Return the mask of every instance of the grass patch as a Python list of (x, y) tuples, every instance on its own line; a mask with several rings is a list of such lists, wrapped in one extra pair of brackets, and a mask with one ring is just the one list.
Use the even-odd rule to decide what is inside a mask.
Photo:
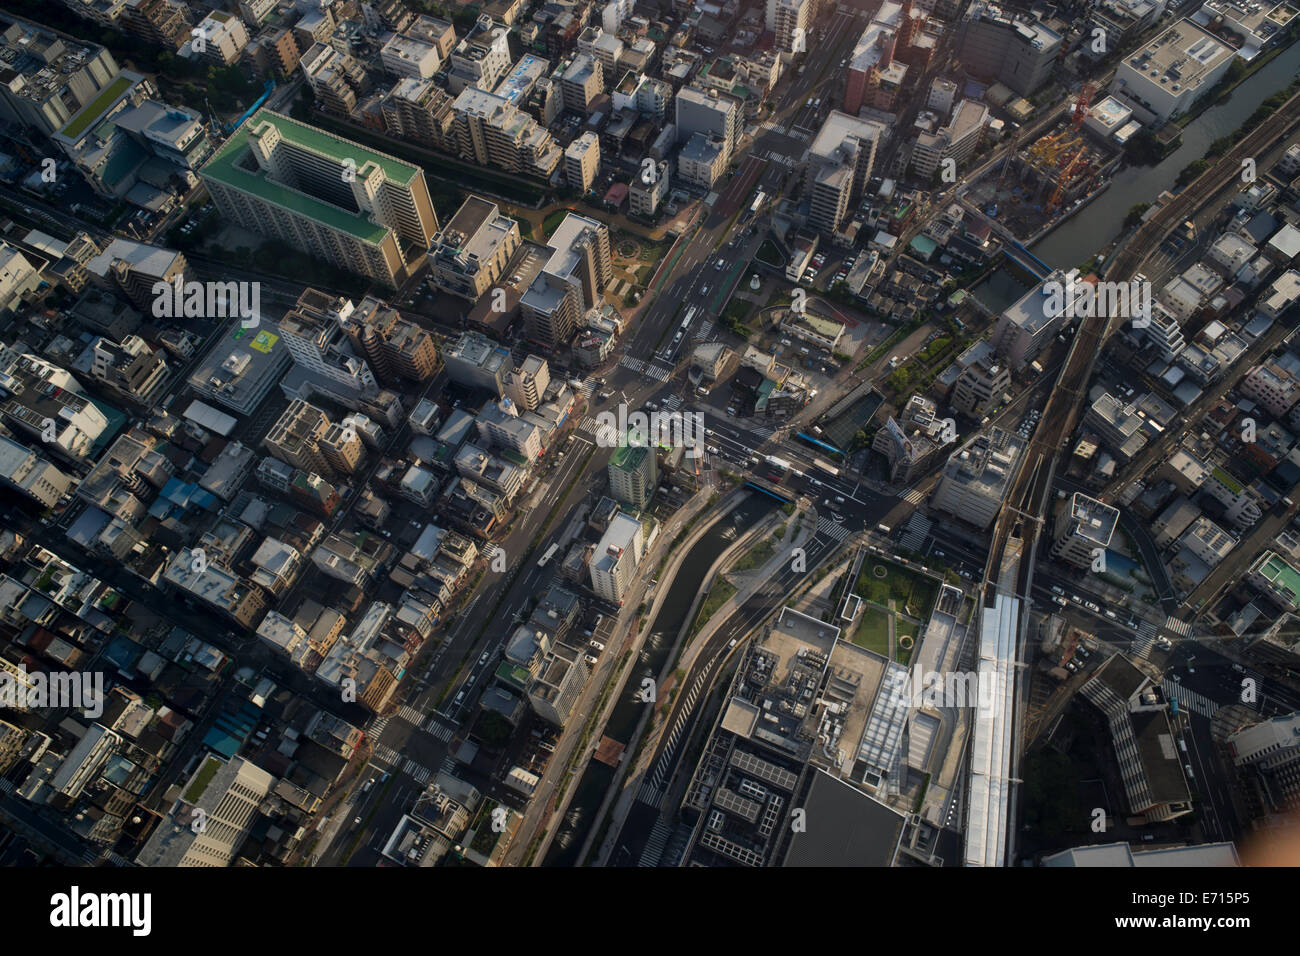
[[(937, 585), (929, 578), (887, 561), (871, 561), (864, 564), (855, 587), (855, 593), (873, 603), (886, 606), (892, 597), (898, 609), (911, 616), (922, 619), (927, 617), (936, 597)], [(884, 577), (878, 577), (872, 570), (878, 567), (885, 569)]]
[(187, 803), (194, 803), (200, 798), (215, 775), (222, 765), (215, 757), (209, 757), (196, 776), (193, 782), (186, 792), (184, 798)]
[(734, 571), (747, 571), (761, 566), (767, 562), (775, 552), (775, 546), (770, 538), (764, 538), (731, 566)]
[(694, 636), (723, 604), (737, 593), (737, 588), (729, 582), (725, 577), (718, 576), (709, 590), (698, 611), (690, 633), (690, 638)]
[(884, 656), (888, 656), (888, 631), (889, 613), (872, 607), (866, 607), (852, 640), (854, 644)]

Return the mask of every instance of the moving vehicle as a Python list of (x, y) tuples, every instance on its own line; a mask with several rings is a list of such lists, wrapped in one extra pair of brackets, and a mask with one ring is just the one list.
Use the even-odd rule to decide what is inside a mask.
[(819, 458), (813, 458), (812, 464), (817, 468), (833, 476), (838, 477), (839, 473), (838, 469), (829, 463)]

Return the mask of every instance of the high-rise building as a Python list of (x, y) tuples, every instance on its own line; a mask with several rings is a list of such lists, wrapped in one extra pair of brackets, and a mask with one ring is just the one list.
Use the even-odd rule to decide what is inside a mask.
[(249, 36), (243, 21), (237, 15), (213, 9), (194, 29), (191, 35), (190, 45), (194, 53), (221, 66), (228, 66), (235, 62), (249, 42)]
[(886, 136), (886, 129), (882, 123), (860, 119), (833, 109), (810, 146), (807, 164), (805, 189), (810, 201), (809, 226), (821, 232), (833, 234), (838, 231), (871, 175), (877, 148)]
[(384, 97), (381, 107), (389, 134), (398, 138), (449, 150), (456, 149), (453, 131), (455, 119), (451, 97), (431, 80), (420, 80), (407, 77), (399, 80)]
[(72, 485), (72, 479), (58, 470), (53, 464), (30, 449), (5, 436), (0, 436), (0, 483), (24, 494), (46, 507), (53, 507), (69, 490)]
[(921, 177), (934, 177), (945, 160), (951, 159), (958, 164), (966, 160), (978, 147), (990, 117), (988, 108), (971, 100), (963, 99), (958, 105), (948, 125), (936, 133), (923, 132), (919, 134), (913, 149), (911, 160), (912, 167)]
[(546, 243), (552, 253), (519, 302), (530, 339), (555, 348), (568, 344), (587, 310), (598, 306), (612, 277), (610, 238), (608, 227), (597, 221), (575, 213), (569, 213)]
[(354, 347), (365, 356), (380, 381), (390, 385), (399, 384), (401, 380), (424, 383), (442, 367), (437, 344), (432, 334), (417, 324), (404, 318), (385, 302), (368, 295), (359, 305), (343, 316), (343, 327)]
[(191, 37), (191, 17), (185, 5), (175, 0), (128, 0), (118, 20), (118, 25), (124, 31), (174, 52), (180, 49)]
[(470, 194), (433, 240), (428, 257), (431, 279), (438, 288), (474, 303), (499, 280), (522, 243), (519, 225), (513, 218), (503, 215), (496, 203)]
[(639, 175), (634, 176), (629, 185), (629, 212), (647, 219), (652, 218), (657, 214), (660, 205), (668, 195), (671, 177), (671, 166), (667, 161), (660, 161), (656, 167), (656, 173), (649, 184)]
[(703, 90), (693, 87), (688, 87), (680, 91), (675, 100), (677, 139), (679, 143), (687, 143), (695, 133), (721, 138), (724, 145), (724, 166), (729, 163), (737, 147), (741, 126), (741, 108), (738, 100), (715, 89)]
[(314, 379), (322, 382), (326, 391), (347, 396), (353, 400), (362, 395), (373, 394), (378, 388), (374, 374), (364, 358), (354, 350), (343, 328), (344, 319), (353, 312), (351, 300), (307, 288), (300, 296), (295, 306), (280, 321), (278, 326), (281, 338), (291, 354), (294, 364), (301, 367)]
[(998, 81), (1022, 96), (1030, 96), (1051, 76), (1063, 43), (1061, 36), (1036, 18), (1008, 12), (985, 0), (973, 0), (957, 29), (957, 58), (968, 72), (982, 79)]
[(593, 589), (599, 597), (614, 604), (621, 606), (643, 555), (642, 530), (641, 523), (621, 512), (613, 518), (597, 546), (590, 564), (590, 571)]
[(450, 57), (448, 89), (455, 96), (471, 86), (487, 91), (496, 86), (511, 67), (508, 27), (495, 24), (489, 15), (481, 14), (470, 31), (455, 47)]
[(1279, 812), (1293, 809), (1300, 804), (1300, 714), (1290, 713), (1238, 730), (1228, 736), (1227, 745), (1235, 766), (1254, 769), (1272, 809)]
[[(270, 793), (276, 781), (272, 775), (238, 756), (226, 761), (209, 754), (202, 758), (171, 809), (162, 819), (135, 860), (139, 865), (162, 867), (228, 867), (256, 820), (260, 804)], [(201, 815), (204, 821), (202, 828), (192, 825)]]
[(1229, 44), (1192, 20), (1183, 19), (1176, 22), (1152, 41), (1141, 46), (1118, 64), (1110, 90), (1112, 94), (1134, 110), (1135, 118), (1144, 123), (1158, 125), (1183, 114), (1201, 97), (1213, 89), (1226, 73), (1236, 54)]
[(265, 436), (263, 443), (269, 453), (284, 463), (307, 472), (332, 477), (335, 473), (320, 444), (332, 424), (324, 411), (302, 400), (293, 400)]
[(77, 112), (97, 98), (102, 92), (116, 95), (129, 81), (123, 79), (112, 54), (103, 46), (82, 42), (38, 24), (5, 13), (0, 16), (0, 63), (4, 64), (6, 79), (0, 86), (0, 118), (20, 131), (33, 130), (40, 136), (48, 136), (63, 128)]
[(457, 154), (462, 158), (477, 163), (541, 178), (549, 177), (561, 160), (562, 152), (549, 132), (505, 97), (474, 87), (466, 87), (453, 102), (454, 121), (451, 128)]
[(1055, 307), (1051, 290), (1068, 288), (1066, 275), (1058, 270), (1047, 277), (1042, 284), (1026, 293), (1015, 303), (1002, 312), (990, 340), (998, 355), (1004, 357), (1014, 369), (1022, 368), (1034, 359), (1070, 320), (1068, 310)]
[(245, 228), (283, 240), (341, 268), (370, 277), (391, 287), (400, 284), (421, 263), (439, 224), (420, 168), (273, 112), (263, 109), (247, 120), (204, 167), (201, 175), (222, 216)]
[(384, 44), (380, 51), (381, 62), (386, 72), (398, 77), (405, 77), (419, 79), (431, 79), (443, 65), (436, 44), (425, 38), (395, 33)]
[(812, 52), (815, 44), (809, 34), (816, 15), (816, 0), (766, 0), (765, 23), (767, 29), (776, 35), (776, 49), (782, 52)]
[(451, 380), (459, 384), (485, 389), (500, 397), (505, 395), (505, 380), (514, 367), (510, 351), (477, 332), (470, 331), (463, 334), (442, 356)]
[(950, 514), (977, 527), (988, 528), (1001, 509), (1002, 502), (1024, 446), (1023, 442), (1012, 434), (994, 426), (985, 434), (977, 434), (951, 455), (931, 499), (931, 509)]
[(1057, 514), (1051, 552), (1053, 557), (1085, 570), (1093, 568), (1099, 551), (1103, 553), (1108, 548), (1118, 520), (1119, 512), (1114, 508), (1081, 493), (1075, 492)]
[(655, 450), (648, 446), (622, 445), (612, 455), (607, 467), (607, 471), (612, 495), (616, 500), (638, 511), (646, 510), (653, 495), (658, 479), (658, 471)]
[(980, 338), (956, 360), (961, 369), (953, 388), (950, 404), (955, 411), (977, 419), (982, 418), (993, 407), (1001, 403), (1003, 397), (1011, 386), (1010, 368), (1007, 362), (998, 358), (987, 341)]
[(599, 174), (601, 161), (599, 141), (595, 132), (587, 131), (572, 141), (565, 151), (565, 173), (569, 186), (583, 195), (592, 189)]
[(155, 351), (136, 335), (124, 337), (121, 343), (112, 342), (101, 336), (96, 338), (92, 344), (93, 355), (91, 373), (93, 378), (123, 399), (147, 408), (152, 407), (168, 377), (168, 369), (160, 350)]
[(589, 114), (593, 103), (604, 90), (603, 72), (600, 62), (587, 55), (580, 54), (572, 59), (560, 72), (560, 86), (563, 96), (564, 108), (584, 114)]
[(324, 110), (345, 117), (350, 116), (356, 108), (358, 102), (370, 89), (370, 79), (364, 64), (346, 52), (340, 52), (325, 42), (316, 42), (301, 56), (298, 65), (312, 90), (317, 103)]
[(515, 370), (507, 375), (505, 382), (505, 393), (518, 407), (526, 411), (534, 410), (541, 404), (551, 380), (548, 364), (544, 358), (530, 354)]

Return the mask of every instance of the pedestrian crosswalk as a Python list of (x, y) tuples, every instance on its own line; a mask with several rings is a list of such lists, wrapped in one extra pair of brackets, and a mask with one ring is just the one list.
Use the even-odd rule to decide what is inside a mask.
[(1177, 700), (1180, 707), (1208, 718), (1212, 720), (1219, 709), (1219, 705), (1201, 694), (1184, 687), (1178, 682), (1168, 679), (1162, 682), (1162, 687), (1167, 697)]
[(620, 359), (619, 364), (635, 372), (660, 381), (665, 381), (673, 375), (675, 369), (665, 365), (658, 360), (647, 361), (625, 354)]
[(843, 525), (827, 519), (823, 517), (819, 517), (817, 525), (817, 533), (824, 535), (837, 543), (841, 542), (851, 536), (851, 531)]
[(925, 493), (917, 489), (904, 489), (899, 491), (899, 496), (903, 498), (907, 503), (914, 505), (920, 505), (925, 499)]
[(647, 780), (639, 789), (637, 795), (637, 800), (657, 809), (661, 808), (665, 794), (651, 782)]
[(372, 762), (382, 763), (389, 767), (395, 766), (400, 761), (401, 757), (400, 753), (394, 749), (383, 744), (375, 743), (372, 749)]
[(591, 396), (595, 391), (597, 387), (597, 383), (593, 377), (588, 377), (582, 381), (580, 386), (579, 391), (583, 398), (589, 400)]
[(705, 319), (701, 324), (699, 328), (694, 334), (695, 340), (706, 340), (710, 339), (714, 332), (715, 325), (711, 319)]
[(433, 777), (434, 772), (408, 757), (403, 766), (403, 772), (414, 779), (422, 786), (426, 784)]
[(1147, 620), (1138, 618), (1138, 630), (1133, 642), (1134, 651), (1139, 656), (1145, 656), (1152, 645), (1157, 633), (1157, 628)]
[(422, 712), (413, 706), (403, 704), (398, 711), (398, 715), (404, 720), (414, 726), (418, 727), (423, 723), (425, 716)]
[(683, 404), (682, 398), (675, 394), (671, 394), (664, 399), (663, 404), (663, 410), (667, 412), (675, 411), (681, 408)]
[(391, 714), (375, 718), (370, 725), (367, 731), (368, 736), (375, 741), (380, 740), (387, 725), (391, 719)]
[(638, 867), (656, 867), (662, 859), (662, 855), (672, 831), (661, 813), (656, 820), (640, 858)]
[(933, 526), (931, 521), (918, 513), (913, 513), (904, 528), (900, 540), (903, 547), (916, 552), (921, 552), (925, 541)]
[(440, 772), (449, 774), (454, 773), (456, 766), (456, 761), (449, 755), (445, 756), (440, 766)]
[(1186, 637), (1190, 637), (1192, 633), (1192, 625), (1189, 623), (1171, 615), (1167, 619), (1164, 626), (1167, 630)]
[(752, 434), (764, 441), (771, 437), (776, 431), (770, 427), (763, 426), (752, 430)]
[(436, 738), (445, 742), (450, 741), (454, 733), (454, 728), (441, 723), (434, 719), (430, 719), (425, 728), (426, 731)]

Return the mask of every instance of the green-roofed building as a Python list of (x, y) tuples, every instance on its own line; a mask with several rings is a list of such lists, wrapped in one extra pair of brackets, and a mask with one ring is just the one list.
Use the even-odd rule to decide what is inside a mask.
[(277, 238), (348, 271), (365, 275), (395, 288), (421, 265), (438, 224), (421, 168), (263, 108), (245, 122), (201, 170), (201, 176), (221, 214), (233, 223), (266, 236)]
[(638, 511), (646, 510), (658, 481), (658, 469), (654, 448), (623, 445), (616, 449), (608, 464), (608, 475), (613, 497), (618, 501)]

